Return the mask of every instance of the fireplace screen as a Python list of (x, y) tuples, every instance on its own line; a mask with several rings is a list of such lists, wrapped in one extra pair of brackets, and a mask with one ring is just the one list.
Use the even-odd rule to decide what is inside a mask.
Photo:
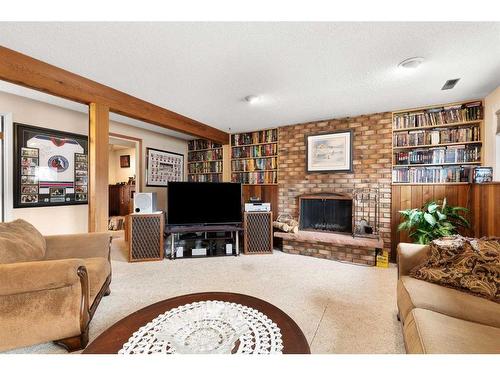
[(299, 228), (302, 230), (313, 230), (335, 232), (340, 232), (352, 234), (352, 198), (334, 193), (330, 194), (322, 194), (300, 197), (300, 213)]

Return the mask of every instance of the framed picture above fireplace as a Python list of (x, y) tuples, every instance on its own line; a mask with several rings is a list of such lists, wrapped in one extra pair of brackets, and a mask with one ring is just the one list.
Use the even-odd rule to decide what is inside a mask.
[(325, 133), (310, 135), (305, 135), (306, 151), (306, 173), (313, 173), (318, 172), (327, 173), (353, 173), (352, 160), (353, 130), (343, 130)]

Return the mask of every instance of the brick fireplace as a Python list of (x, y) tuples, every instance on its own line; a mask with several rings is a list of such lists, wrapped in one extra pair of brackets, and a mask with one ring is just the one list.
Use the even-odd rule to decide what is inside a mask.
[[(302, 211), (301, 205), (305, 197), (318, 197), (314, 207), (324, 209), (321, 200), (326, 192), (330, 194), (334, 193), (339, 197), (351, 197), (355, 188), (379, 187), (380, 211), (380, 226), (381, 246), (390, 252), (391, 184), (391, 113), (379, 113), (348, 118), (298, 124), (279, 128), (279, 213), (286, 213), (298, 219)], [(306, 151), (305, 136), (320, 133), (345, 129), (353, 129), (353, 173), (306, 173)], [(371, 242), (355, 241), (346, 234), (341, 236), (347, 240), (343, 243), (326, 242), (323, 235), (314, 234), (316, 230), (322, 230), (321, 217), (315, 217), (319, 222), (316, 228), (301, 228), (308, 230), (307, 240), (287, 239), (283, 238), (283, 251), (293, 253), (356, 263), (373, 265), (375, 261), (375, 247), (366, 246)], [(352, 226), (343, 230), (331, 230), (331, 232), (352, 232)], [(343, 199), (350, 202), (352, 211), (352, 199)], [(332, 229), (342, 229), (336, 226)], [(341, 220), (346, 221), (345, 215)]]

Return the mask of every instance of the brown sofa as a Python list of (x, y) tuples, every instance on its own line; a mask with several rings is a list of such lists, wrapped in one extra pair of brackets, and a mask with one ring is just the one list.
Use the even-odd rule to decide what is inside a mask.
[(400, 319), (403, 325), (403, 334), (407, 353), (500, 353), (500, 304), (486, 299), (453, 289), (409, 277), (410, 270), (419, 264), (423, 263), (429, 252), (429, 246), (401, 243), (398, 247), (398, 272), (397, 301)]
[(97, 233), (48, 236), (44, 237), (33, 227), (22, 219), (9, 223), (0, 223), (0, 351), (51, 341), (63, 346), (69, 351), (79, 350), (87, 346), (89, 323), (102, 297), (110, 293), (111, 272), (110, 255), (110, 235), (106, 233)]

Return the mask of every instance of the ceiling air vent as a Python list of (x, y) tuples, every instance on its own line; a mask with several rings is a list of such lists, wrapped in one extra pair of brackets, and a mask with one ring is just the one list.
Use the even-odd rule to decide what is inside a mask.
[(460, 79), (460, 78), (456, 79), (447, 80), (441, 90), (446, 90), (453, 89)]

